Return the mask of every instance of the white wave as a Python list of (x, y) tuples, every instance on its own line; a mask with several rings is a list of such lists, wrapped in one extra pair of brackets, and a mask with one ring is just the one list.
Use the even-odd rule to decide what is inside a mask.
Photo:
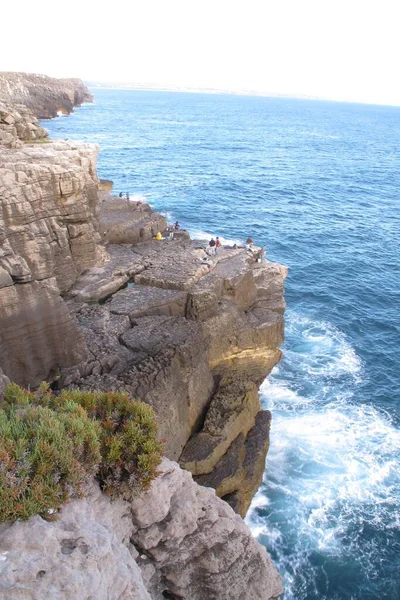
[(143, 203), (147, 203), (148, 201), (145, 194), (135, 194), (132, 196), (130, 196), (129, 200), (131, 203), (135, 203), (139, 202)]
[[(214, 233), (212, 234), (199, 230), (194, 230), (190, 229), (189, 232), (192, 239), (206, 240), (209, 241), (213, 237), (215, 238), (217, 234)], [(226, 238), (220, 235), (218, 235), (222, 245), (227, 245), (232, 246), (236, 244), (237, 246), (244, 245), (244, 242), (236, 239)]]
[(174, 222), (174, 218), (172, 213), (166, 210), (160, 210), (160, 214), (167, 219), (167, 222), (170, 223)]
[(295, 340), (291, 343), (287, 343), (288, 349), (287, 353), (291, 359), (299, 363), (299, 368), (307, 374), (315, 376), (340, 377), (344, 374), (350, 374), (357, 383), (361, 383), (363, 372), (363, 364), (345, 334), (333, 325), (323, 321), (313, 321), (311, 318), (288, 312), (286, 324), (286, 333), (288, 340)]
[(386, 532), (387, 527), (400, 529), (399, 513), (400, 509), (400, 432), (393, 424), (389, 414), (355, 398), (359, 396), (359, 385), (363, 380), (363, 365), (347, 337), (333, 325), (322, 321), (315, 322), (311, 318), (288, 313), (286, 350), (283, 361), (275, 368), (260, 389), (263, 406), (272, 409), (271, 443), (262, 486), (254, 499), (246, 519), (254, 535), (272, 551), (285, 580), (285, 599), (298, 600), (298, 591), (304, 583), (303, 573), (312, 578), (315, 567), (310, 562), (310, 553), (318, 553), (333, 560), (343, 561), (351, 548), (352, 558), (366, 577), (378, 559), (377, 550), (363, 548), (363, 525)]

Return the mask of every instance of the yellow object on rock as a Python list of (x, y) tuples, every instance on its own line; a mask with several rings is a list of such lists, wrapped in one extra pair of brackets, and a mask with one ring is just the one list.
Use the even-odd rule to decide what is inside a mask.
[(162, 236), (160, 232), (158, 232), (156, 236), (156, 240), (162, 240)]

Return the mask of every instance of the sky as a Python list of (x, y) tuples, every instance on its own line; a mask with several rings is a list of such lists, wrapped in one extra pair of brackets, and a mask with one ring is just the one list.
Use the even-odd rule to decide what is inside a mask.
[(399, 18), (400, 6), (393, 0), (100, 0), (69, 0), (65, 3), (56, 3), (52, 0), (24, 0), (7, 4), (7, 11), (3, 11), (0, 41), (0, 71), (20, 71), (40, 73), (57, 77), (79, 77), (85, 80), (117, 83), (156, 84), (167, 87), (209, 88), (238, 91), (254, 91), (266, 94), (317, 97), (339, 100), (400, 105), (400, 79), (397, 74), (400, 51)]

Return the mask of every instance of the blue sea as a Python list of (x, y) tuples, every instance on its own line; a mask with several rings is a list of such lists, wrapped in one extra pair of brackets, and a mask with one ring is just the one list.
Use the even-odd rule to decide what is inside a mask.
[(43, 123), (54, 137), (92, 141), (100, 144), (98, 175), (114, 181), (114, 190), (147, 201), (173, 221), (177, 220), (195, 236), (217, 235), (228, 240), (242, 241), (250, 235), (258, 244), (267, 244), (267, 258), (289, 266), (286, 288), (286, 336), (283, 359), (263, 384), (261, 392), (263, 406), (273, 411), (271, 444), (263, 483), (246, 519), (257, 539), (267, 547), (284, 579), (285, 600), (400, 600), (400, 254), (400, 108), (278, 98), (115, 90), (94, 90), (95, 103), (85, 105), (70, 116)]

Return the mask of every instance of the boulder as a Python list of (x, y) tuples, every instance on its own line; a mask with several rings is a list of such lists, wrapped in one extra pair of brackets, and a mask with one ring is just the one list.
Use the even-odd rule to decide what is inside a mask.
[(266, 600), (278, 597), (282, 592), (281, 579), (264, 548), (252, 538), (246, 526), (228, 505), (215, 496), (214, 490), (196, 485), (187, 471), (180, 470), (178, 465), (164, 459), (161, 468), (161, 475), (153, 483), (149, 491), (131, 504), (133, 522), (137, 529), (133, 533), (131, 539), (139, 553), (138, 563), (146, 577), (147, 586), (154, 600), (170, 597), (194, 600), (214, 599), (223, 600)]

